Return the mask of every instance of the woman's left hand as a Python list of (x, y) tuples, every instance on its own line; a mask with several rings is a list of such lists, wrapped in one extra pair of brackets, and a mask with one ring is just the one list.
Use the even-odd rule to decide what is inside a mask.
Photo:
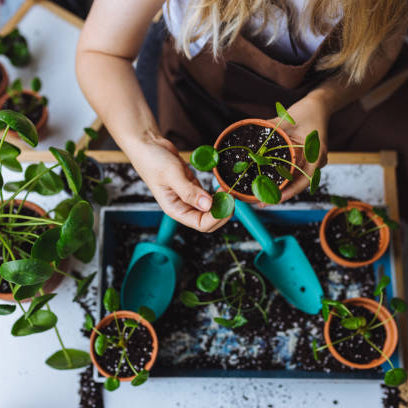
[[(296, 164), (306, 172), (310, 176), (312, 176), (316, 168), (325, 166), (327, 162), (327, 129), (330, 116), (323, 101), (318, 96), (306, 96), (291, 106), (287, 111), (294, 119), (297, 125), (292, 125), (284, 121), (280, 127), (288, 134), (294, 145), (300, 145), (304, 144), (306, 136), (313, 130), (318, 130), (320, 141), (320, 154), (318, 160), (312, 164), (306, 161), (303, 154), (303, 149), (295, 148), (296, 156)], [(297, 170), (294, 171), (294, 180), (289, 183), (287, 187), (283, 189), (282, 194), (281, 203), (291, 198), (307, 188), (309, 184), (309, 180)], [(275, 124), (281, 118), (276, 118), (272, 120)]]

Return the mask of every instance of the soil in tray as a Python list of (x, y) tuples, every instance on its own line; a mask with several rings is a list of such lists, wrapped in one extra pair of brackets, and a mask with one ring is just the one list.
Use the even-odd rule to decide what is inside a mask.
[[(327, 227), (327, 240), (330, 247), (338, 256), (351, 261), (364, 261), (372, 259), (375, 254), (378, 250), (379, 244), (379, 239), (380, 235), (378, 230), (364, 235), (360, 237), (354, 237), (347, 233), (347, 228), (346, 219), (344, 214), (340, 214), (329, 223)], [(356, 247), (357, 251), (356, 257), (352, 258), (346, 258), (339, 253), (338, 247), (341, 243), (341, 241), (346, 239)], [(363, 223), (369, 221), (365, 227), (360, 231), (362, 232), (367, 231), (377, 226), (374, 222), (370, 221), (367, 215), (363, 212)], [(356, 229), (360, 229), (360, 227), (353, 227)]]
[[(341, 356), (350, 361), (355, 363), (364, 364), (369, 363), (374, 360), (379, 358), (380, 354), (367, 343), (361, 335), (355, 335), (352, 339), (338, 344), (334, 346)], [(353, 333), (353, 332), (342, 327), (339, 318), (333, 317), (330, 329), (330, 337), (332, 342), (334, 342)], [(385, 341), (386, 335), (384, 327), (382, 326), (372, 331), (371, 332), (372, 336), (370, 340), (379, 348), (382, 349)], [(362, 307), (349, 305), (347, 306), (354, 316), (365, 317), (368, 324), (374, 316), (374, 314)]]
[[(142, 370), (146, 364), (150, 361), (152, 350), (152, 340), (149, 332), (147, 328), (141, 325), (140, 324), (132, 336), (127, 342), (127, 351), (129, 359), (137, 371)], [(98, 362), (109, 374), (114, 375), (118, 366), (122, 349), (118, 348), (109, 347), (106, 351), (103, 356), (95, 355)], [(111, 336), (117, 336), (117, 330), (115, 322), (114, 320), (107, 326), (100, 329), (100, 333)], [(118, 376), (121, 377), (129, 377), (134, 376), (134, 373), (125, 361), (121, 366)], [(118, 319), (120, 330), (124, 329), (123, 323), (125, 319)], [(127, 329), (128, 334), (131, 329)]]
[[(43, 112), (43, 106), (39, 105), (38, 104), (35, 108), (30, 110), (30, 112), (26, 112), (25, 114), (35, 125), (39, 122)], [(36, 97), (30, 94), (26, 94), (24, 93), (21, 95), (24, 102), (24, 106), (25, 108), (29, 108), (32, 104), (36, 98)], [(16, 111), (20, 111), (19, 107), (14, 104), (11, 98), (8, 98), (6, 102), (4, 104), (2, 108), (3, 109), (10, 109)]]
[[(220, 144), (218, 150), (231, 146), (247, 146), (255, 152), (259, 149), (270, 133), (270, 128), (266, 128), (258, 125), (247, 125), (238, 128), (226, 136)], [(233, 186), (236, 181), (240, 175), (233, 172), (233, 167), (236, 162), (241, 161), (248, 161), (249, 159), (246, 149), (230, 149), (220, 154), (220, 161), (217, 167), (221, 177), (229, 186)], [(254, 179), (259, 175), (258, 170), (256, 165), (252, 165), (245, 175), (233, 189), (240, 193), (252, 195), (251, 185)], [(279, 175), (273, 166), (268, 165), (266, 166), (261, 166), (261, 173), (269, 177), (278, 185), (282, 184), (285, 179)], [(289, 148), (283, 148), (269, 152), (267, 156), (273, 156), (290, 161), (291, 159)], [(285, 139), (276, 132), (267, 143), (266, 147), (270, 148), (282, 145), (287, 145)], [(276, 163), (290, 169), (290, 165), (276, 160)]]

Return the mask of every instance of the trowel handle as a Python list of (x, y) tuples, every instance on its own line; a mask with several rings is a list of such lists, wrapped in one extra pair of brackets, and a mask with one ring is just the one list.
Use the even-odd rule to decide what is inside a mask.
[(160, 245), (167, 246), (171, 243), (174, 236), (176, 232), (177, 226), (177, 221), (176, 221), (164, 213), (161, 221), (157, 237), (156, 243)]
[(269, 255), (273, 256), (278, 250), (278, 249), (273, 239), (268, 231), (262, 223), (260, 219), (250, 205), (241, 201), (236, 199), (235, 202), (235, 215), (248, 231), (252, 236), (262, 247), (265, 252)]

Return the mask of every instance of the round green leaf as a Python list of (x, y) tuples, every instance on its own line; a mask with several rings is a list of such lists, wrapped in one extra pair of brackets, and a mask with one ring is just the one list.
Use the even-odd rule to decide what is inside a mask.
[(65, 145), (65, 149), (69, 154), (74, 155), (75, 153), (76, 148), (76, 144), (71, 140), (68, 140)]
[(241, 173), (247, 169), (249, 165), (249, 163), (244, 161), (239, 161), (235, 163), (233, 167), (233, 172), (238, 174)]
[(404, 313), (407, 311), (408, 307), (407, 303), (402, 299), (400, 298), (394, 297), (396, 298), (391, 299), (390, 305), (393, 310), (399, 313)]
[(113, 391), (119, 388), (120, 384), (120, 382), (118, 378), (114, 377), (109, 377), (105, 380), (104, 387), (107, 391)]
[(94, 232), (92, 231), (90, 240), (85, 243), (73, 254), (75, 258), (79, 260), (84, 263), (88, 263), (93, 259), (96, 249), (96, 237)]
[(321, 178), (321, 170), (318, 168), (316, 168), (313, 174), (312, 178), (310, 182), (310, 194), (313, 195), (317, 190), (319, 186)]
[(235, 202), (233, 197), (229, 194), (225, 192), (220, 192), (215, 193), (213, 197), (213, 201), (211, 209), (211, 213), (214, 218), (218, 219), (222, 219), (228, 217), (233, 213), (235, 206)]
[(89, 331), (93, 329), (94, 323), (92, 316), (88, 313), (85, 316), (84, 329)]
[(1, 150), (0, 148), (0, 163), (12, 171), (21, 172), (22, 170), (21, 164), (19, 162), (16, 158), (18, 157), (21, 151), (18, 147), (4, 140)]
[(200, 302), (196, 294), (190, 291), (183, 291), (180, 296), (180, 301), (186, 306), (192, 308), (193, 308), (201, 303)]
[(15, 322), (12, 328), (11, 332), (13, 336), (24, 336), (43, 332), (48, 330), (54, 327), (57, 322), (57, 318), (55, 314), (47, 310), (38, 310), (37, 312), (33, 313), (29, 320), (30, 322), (23, 316)]
[(139, 310), (138, 308), (138, 313), (145, 319), (150, 322), (154, 322), (156, 319), (156, 315), (154, 311), (148, 307), (144, 306), (140, 306)]
[(103, 300), (103, 302), (104, 306), (107, 311), (112, 312), (119, 310), (120, 306), (120, 298), (118, 292), (113, 288), (108, 288), (105, 293)]
[(60, 237), (61, 228), (57, 227), (55, 228), (51, 228), (42, 233), (38, 239), (37, 239), (32, 247), (31, 252), (31, 256), (34, 258), (40, 259), (46, 262), (58, 261), (59, 259), (56, 246), (57, 242)]
[(14, 285), (13, 295), (15, 300), (22, 300), (34, 297), (42, 287), (45, 284), (43, 283), (35, 285), (29, 286)]
[(353, 225), (359, 226), (362, 225), (363, 221), (363, 215), (361, 211), (356, 208), (352, 208), (347, 214), (347, 218), (349, 222)]
[[(66, 349), (64, 350), (60, 350), (55, 353), (46, 360), (46, 364), (51, 367), (58, 370), (62, 370), (75, 369), (85, 367), (92, 363), (89, 354), (85, 351), (73, 349)], [(66, 354), (69, 354), (67, 359)]]
[(87, 277), (81, 280), (77, 283), (77, 289), (75, 297), (74, 297), (73, 301), (77, 301), (87, 293), (88, 289), (92, 282), (97, 272), (93, 273)]
[(330, 197), (330, 200), (332, 204), (339, 208), (342, 208), (347, 207), (348, 203), (348, 201), (346, 198), (339, 196), (338, 196), (335, 195)]
[(124, 326), (128, 327), (129, 328), (135, 328), (139, 327), (139, 323), (137, 321), (130, 319), (126, 319), (124, 322)]
[(199, 275), (196, 281), (196, 285), (198, 289), (202, 291), (207, 293), (211, 293), (215, 291), (219, 286), (220, 282), (220, 279), (218, 275), (214, 272), (206, 272)]
[(295, 121), (289, 114), (280, 102), (276, 102), (276, 110), (279, 117), (285, 120), (293, 125), (297, 124), (296, 123)]
[(98, 335), (95, 341), (94, 348), (95, 348), (95, 352), (100, 356), (103, 356), (108, 346), (108, 340), (106, 336), (104, 335)]
[(344, 257), (349, 259), (354, 258), (356, 257), (357, 253), (357, 249), (354, 244), (348, 243), (344, 244), (343, 244), (338, 247), (339, 253)]
[(262, 175), (258, 175), (252, 183), (252, 191), (258, 200), (264, 203), (271, 204), (278, 204), (281, 198), (281, 192), (276, 184), (269, 177)]
[(139, 386), (146, 382), (148, 380), (149, 376), (149, 371), (145, 370), (141, 370), (135, 378), (131, 381), (131, 385), (135, 386)]
[(388, 276), (384, 275), (385, 276), (382, 276), (373, 293), (376, 296), (380, 295), (380, 294), (390, 283), (390, 279)]
[(193, 151), (190, 159), (190, 163), (198, 170), (203, 171), (209, 171), (216, 167), (219, 161), (219, 155), (217, 151), (213, 146), (207, 145), (202, 145)]
[(384, 379), (384, 381), (387, 386), (396, 387), (405, 383), (407, 379), (407, 372), (402, 368), (393, 368), (386, 372)]
[(348, 317), (341, 320), (341, 325), (345, 328), (349, 330), (356, 330), (360, 328), (365, 326), (367, 323), (365, 318), (363, 317), (355, 316), (357, 317)]
[(305, 140), (304, 151), (304, 155), (308, 163), (315, 163), (317, 160), (319, 156), (320, 148), (320, 143), (319, 136), (317, 130), (313, 130), (312, 132), (308, 134)]
[(32, 79), (31, 83), (31, 87), (32, 91), (37, 92), (41, 91), (42, 83), (40, 79), (41, 78), (36, 77)]
[(41, 162), (37, 164), (32, 164), (28, 166), (25, 172), (25, 183), (30, 182), (33, 178), (41, 176), (34, 183), (29, 186), (30, 189), (42, 195), (55, 195), (63, 189), (64, 185), (62, 180), (60, 176), (55, 173), (47, 168), (44, 163)]
[(35, 125), (27, 117), (20, 113), (10, 110), (0, 110), (0, 121), (10, 126), (12, 130), (16, 131), (20, 138), (28, 144), (33, 147), (37, 146), (38, 142), (38, 134)]
[(25, 315), (25, 318), (28, 319), (36, 312), (39, 310), (47, 303), (53, 298), (57, 295), (55, 294), (46, 294), (41, 296), (40, 296), (33, 299), (28, 310)]
[(98, 184), (93, 188), (92, 193), (92, 198), (94, 202), (102, 206), (103, 206), (107, 205), (109, 198), (108, 192), (106, 188), (102, 184)]
[(290, 172), (286, 167), (281, 165), (277, 165), (275, 168), (280, 176), (290, 181), (294, 180), (293, 179), (293, 175)]
[(68, 218), (70, 212), (74, 205), (78, 203), (80, 200), (79, 196), (75, 196), (75, 197), (64, 200), (57, 205), (54, 210), (55, 218), (56, 221), (63, 222)]
[(0, 266), (0, 275), (6, 280), (10, 282), (24, 286), (36, 285), (44, 282), (50, 278), (53, 273), (53, 269), (48, 263), (38, 259), (24, 259), (6, 262)]
[(1, 304), (0, 307), (0, 316), (8, 315), (14, 312), (16, 308), (16, 306), (15, 305)]

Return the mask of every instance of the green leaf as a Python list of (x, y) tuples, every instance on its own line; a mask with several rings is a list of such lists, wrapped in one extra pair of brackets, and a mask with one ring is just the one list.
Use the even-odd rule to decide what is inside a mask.
[(238, 174), (241, 173), (247, 169), (249, 165), (249, 163), (244, 161), (239, 161), (235, 163), (233, 167), (233, 172)]
[(214, 321), (220, 325), (227, 328), (237, 328), (241, 327), (246, 324), (247, 324), (248, 321), (243, 315), (239, 314), (230, 319), (228, 319), (217, 317), (214, 318)]
[(2, 160), (2, 163), (4, 166), (12, 171), (16, 172), (20, 172), (22, 171), (22, 167), (20, 163), (17, 159), (10, 158)]
[(384, 378), (384, 381), (386, 385), (392, 387), (396, 387), (401, 385), (405, 383), (407, 379), (407, 372), (402, 368), (394, 368), (387, 371)]
[(330, 200), (332, 204), (339, 208), (343, 208), (347, 207), (348, 203), (348, 201), (346, 198), (339, 196), (338, 196), (335, 195), (330, 197)]
[(106, 336), (104, 335), (98, 335), (95, 341), (94, 347), (96, 354), (100, 355), (98, 356), (103, 356), (108, 346), (108, 340)]
[(251, 152), (248, 153), (249, 156), (256, 164), (261, 165), (268, 165), (272, 163), (272, 159), (268, 157), (263, 156), (259, 154)]
[(22, 171), (22, 169), (21, 165), (16, 158), (20, 155), (21, 151), (18, 147), (4, 140), (2, 148), (0, 150), (0, 163), (2, 164), (9, 169), (13, 171)]
[(146, 306), (140, 306), (139, 310), (138, 308), (138, 313), (146, 320), (150, 322), (154, 322), (156, 319), (156, 315), (154, 311), (148, 307)]
[(23, 181), (19, 181), (15, 182), (9, 182), (4, 185), (4, 190), (8, 192), (16, 192), (26, 183)]
[(307, 162), (311, 163), (315, 163), (317, 160), (319, 156), (320, 150), (320, 143), (319, 136), (317, 130), (313, 130), (312, 132), (308, 134), (305, 140), (304, 151), (304, 155), (306, 159)]
[(356, 208), (352, 208), (347, 214), (347, 218), (349, 222), (353, 225), (357, 226), (361, 226), (363, 222), (363, 215), (361, 211)]
[(15, 299), (16, 300), (22, 300), (34, 297), (42, 287), (44, 283), (28, 286), (15, 285), (14, 288), (13, 295)]
[(278, 204), (281, 198), (281, 192), (276, 184), (269, 177), (262, 175), (258, 175), (252, 183), (252, 191), (258, 200), (264, 203), (271, 204)]
[(197, 288), (203, 292), (210, 293), (214, 292), (219, 286), (220, 282), (220, 279), (218, 275), (214, 272), (206, 272), (199, 275), (196, 281), (196, 284)]
[(75, 297), (74, 297), (73, 301), (77, 301), (87, 293), (88, 289), (92, 282), (97, 272), (93, 273), (87, 277), (79, 281), (77, 285), (77, 289)]
[(293, 176), (290, 172), (286, 167), (281, 165), (277, 165), (275, 168), (279, 175), (284, 178), (290, 181), (293, 181)]
[(280, 102), (276, 102), (276, 110), (279, 117), (285, 120), (290, 123), (290, 124), (295, 125), (296, 123), (292, 117), (289, 114)]
[(84, 329), (89, 331), (93, 329), (94, 323), (92, 316), (88, 313), (85, 316)]
[(327, 303), (326, 302), (322, 302), (322, 314), (324, 321), (327, 321), (329, 317), (329, 307)]
[(129, 328), (135, 328), (139, 327), (139, 323), (136, 321), (132, 319), (126, 319), (124, 322), (124, 326), (128, 327)]
[(42, 83), (40, 79), (41, 78), (36, 77), (32, 79), (31, 83), (31, 87), (32, 91), (37, 92), (41, 91)]
[(79, 194), (82, 184), (82, 177), (80, 168), (71, 155), (67, 152), (63, 150), (52, 147), (49, 148), (50, 151), (60, 164), (68, 183), (69, 187), (75, 195)]
[(325, 305), (333, 307), (341, 317), (353, 316), (351, 312), (349, 310), (342, 302), (335, 300), (327, 299), (323, 299), (322, 302), (323, 305)]
[(340, 322), (343, 327), (349, 330), (356, 330), (360, 328), (365, 327), (367, 323), (365, 318), (361, 316), (362, 317), (358, 316), (354, 317), (349, 317), (343, 318)]
[(43, 232), (40, 236), (35, 242), (31, 250), (31, 255), (33, 258), (40, 259), (46, 262), (59, 261), (56, 244), (60, 236), (61, 229), (62, 228), (58, 227), (47, 229), (44, 233)]
[(392, 309), (396, 312), (400, 313), (404, 313), (407, 311), (408, 307), (407, 303), (402, 299), (400, 298), (394, 297), (396, 298), (391, 299), (390, 305)]
[(23, 91), (23, 87), (22, 82), (20, 78), (16, 78), (12, 83), (11, 82), (10, 89), (17, 92), (21, 92)]
[(75, 196), (75, 197), (64, 200), (57, 205), (54, 210), (55, 216), (55, 220), (60, 222), (64, 222), (68, 217), (70, 212), (75, 204), (76, 204), (80, 201), (81, 201), (79, 196)]
[(373, 293), (376, 296), (380, 295), (380, 294), (390, 283), (390, 279), (388, 276), (384, 275), (385, 276), (382, 276)]
[(28, 144), (33, 147), (37, 146), (38, 142), (38, 134), (35, 125), (27, 117), (20, 113), (10, 110), (0, 110), (0, 121), (10, 126), (11, 129), (17, 132), (20, 138)]
[(118, 292), (113, 288), (108, 288), (105, 293), (103, 300), (103, 302), (104, 306), (107, 311), (112, 312), (119, 310), (120, 306), (120, 298)]
[(8, 315), (13, 313), (15, 311), (16, 307), (15, 305), (1, 304), (0, 307), (0, 316)]
[(32, 164), (28, 166), (25, 172), (25, 183), (26, 183), (39, 176), (42, 174), (42, 176), (30, 185), (30, 189), (42, 195), (48, 196), (49, 195), (55, 195), (63, 189), (64, 185), (62, 180), (60, 176), (55, 173), (47, 168), (44, 163), (41, 162), (37, 164)]
[(107, 391), (113, 391), (119, 388), (120, 386), (120, 382), (118, 378), (114, 377), (109, 377), (105, 380), (104, 387)]
[(190, 162), (197, 170), (204, 171), (209, 171), (216, 167), (219, 161), (219, 155), (217, 151), (213, 146), (207, 145), (203, 145), (194, 150), (190, 158)]
[(65, 349), (65, 351), (68, 355), (68, 360), (64, 352), (64, 350), (60, 350), (55, 353), (46, 360), (46, 364), (51, 367), (58, 370), (62, 370), (75, 369), (85, 367), (92, 363), (89, 354), (85, 351), (73, 349)]
[(386, 225), (392, 230), (397, 230), (399, 227), (399, 223), (395, 221), (388, 218), (383, 220)]
[(345, 243), (347, 244), (343, 244), (338, 247), (339, 253), (344, 257), (350, 259), (355, 258), (357, 254), (357, 249), (355, 245), (351, 243)]
[(28, 319), (36, 312), (42, 308), (49, 301), (57, 295), (55, 294), (46, 294), (39, 297), (35, 297), (32, 301), (28, 310), (25, 315), (25, 318)]
[(320, 183), (321, 177), (321, 170), (318, 168), (316, 168), (313, 174), (312, 178), (310, 182), (310, 194), (313, 195), (314, 195), (318, 188)]
[(85, 133), (93, 140), (97, 140), (99, 136), (97, 131), (93, 129), (88, 127), (89, 128), (84, 128)]
[(141, 370), (135, 378), (131, 381), (131, 385), (135, 386), (139, 386), (146, 382), (148, 380), (149, 376), (149, 371), (145, 370)]
[(233, 197), (229, 194), (225, 192), (220, 191), (215, 193), (213, 197), (213, 201), (211, 209), (211, 213), (213, 217), (217, 219), (221, 219), (229, 217), (233, 213), (235, 206), (235, 202)]
[(239, 314), (238, 314), (234, 316), (233, 323), (234, 321), (233, 328), (243, 327), (242, 326), (248, 323), (248, 321), (243, 315)]
[(53, 273), (53, 269), (48, 263), (38, 259), (22, 259), (3, 263), (0, 267), (0, 273), (1, 277), (10, 282), (24, 286), (36, 285), (44, 282), (50, 278)]
[(373, 212), (381, 218), (383, 219), (387, 219), (388, 217), (388, 215), (385, 209), (378, 207), (374, 207), (372, 210)]
[(16, 321), (13, 326), (11, 332), (12, 336), (24, 336), (43, 332), (48, 330), (54, 327), (57, 322), (57, 318), (55, 314), (47, 310), (39, 310), (32, 314), (28, 322), (24, 315)]
[(200, 304), (199, 298), (198, 298), (196, 294), (190, 291), (183, 291), (180, 295), (180, 300), (186, 307), (193, 308)]
[(75, 143), (71, 140), (68, 140), (65, 145), (65, 149), (69, 154), (74, 155), (75, 153), (76, 147)]
[(92, 193), (92, 197), (93, 201), (102, 206), (103, 206), (107, 205), (109, 197), (107, 189), (105, 188), (103, 184), (99, 183), (93, 188)]
[(101, 184), (106, 184), (104, 185), (112, 183), (112, 179), (109, 177), (105, 177), (101, 182)]
[(313, 339), (312, 344), (313, 356), (316, 362), (317, 361), (319, 360), (318, 356), (318, 352), (317, 350), (318, 348), (316, 339)]
[(79, 260), (84, 263), (88, 263), (93, 259), (96, 249), (96, 237), (94, 232), (92, 231), (91, 237), (89, 241), (88, 241), (84, 244), (73, 254), (75, 258)]

